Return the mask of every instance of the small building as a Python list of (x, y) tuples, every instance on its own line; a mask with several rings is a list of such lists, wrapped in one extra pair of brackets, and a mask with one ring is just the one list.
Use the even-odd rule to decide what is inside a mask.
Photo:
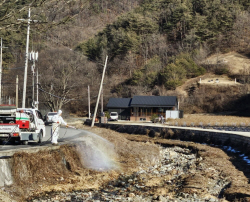
[(152, 115), (154, 115), (166, 117), (166, 111), (171, 110), (178, 110), (178, 100), (176, 96), (135, 96), (132, 98), (110, 98), (109, 102), (108, 102), (107, 106), (109, 113), (113, 111), (118, 112), (120, 121), (121, 120), (142, 121), (150, 121)]

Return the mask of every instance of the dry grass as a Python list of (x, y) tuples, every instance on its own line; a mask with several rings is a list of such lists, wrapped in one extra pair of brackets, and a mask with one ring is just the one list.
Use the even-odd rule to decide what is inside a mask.
[(209, 64), (217, 64), (221, 62), (223, 62), (229, 66), (231, 71), (234, 73), (238, 73), (246, 67), (248, 66), (249, 62), (250, 61), (248, 57), (239, 53), (235, 52), (231, 52), (227, 53), (224, 54), (222, 53), (215, 54), (206, 59), (206, 61), (204, 61), (204, 63)]
[(197, 114), (187, 114), (181, 119), (174, 119), (176, 120), (170, 119), (166, 121), (171, 125), (186, 126), (192, 127), (193, 126), (223, 126), (242, 127), (246, 127), (246, 126), (250, 127), (250, 119), (246, 117), (229, 116), (217, 115), (209, 115), (203, 114), (205, 115)]
[(85, 148), (74, 145), (68, 145), (62, 146), (58, 149), (49, 150), (49, 148), (35, 154), (20, 152), (13, 155), (13, 177), (15, 181), (13, 186), (8, 189), (15, 196), (17, 201), (25, 200), (29, 197), (34, 196), (38, 196), (41, 194), (52, 191), (66, 191), (88, 189), (92, 188), (97, 189), (105, 183), (112, 180), (116, 180), (121, 173), (131, 174), (141, 168), (150, 166), (159, 159), (160, 150), (157, 145), (140, 142), (132, 142), (128, 140), (122, 135), (114, 131), (97, 128), (95, 128), (90, 131), (106, 139), (114, 145), (117, 156), (118, 154), (117, 163), (120, 167), (120, 169), (105, 171), (101, 172), (88, 169), (83, 166), (84, 164), (78, 151), (79, 148)]
[[(244, 198), (250, 195), (250, 186), (248, 182), (248, 178), (232, 164), (230, 157), (220, 149), (190, 142), (184, 142), (176, 140), (172, 140), (162, 139), (157, 137), (151, 138), (145, 135), (137, 135), (123, 134), (107, 129), (95, 127), (92, 128), (79, 124), (78, 128), (88, 130), (106, 139), (113, 144), (118, 155), (117, 163), (120, 165), (121, 170), (112, 170), (104, 172), (99, 172), (84, 168), (77, 152), (77, 147), (73, 146), (61, 146), (59, 150), (48, 151), (48, 150), (42, 151), (36, 154), (18, 153), (14, 155), (14, 168), (18, 168), (19, 172), (13, 172), (16, 184), (9, 189), (12, 190), (19, 201), (23, 200), (30, 196), (38, 196), (47, 192), (54, 191), (65, 191), (89, 189), (91, 188), (96, 189), (110, 181), (115, 181), (123, 173), (129, 175), (136, 171), (138, 171), (140, 167), (145, 168), (153, 164), (158, 160), (159, 154), (159, 147), (156, 145), (173, 146), (178, 146), (190, 149), (197, 154), (197, 157), (202, 157), (202, 166), (198, 169), (194, 176), (183, 176), (183, 183), (184, 181), (183, 191), (191, 192), (195, 191), (189, 187), (196, 187), (198, 195), (209, 183), (209, 179), (215, 179), (217, 174), (222, 178), (228, 178), (231, 183), (231, 187), (226, 190), (225, 194), (228, 198), (232, 198), (241, 193)], [(167, 180), (172, 177), (166, 175), (164, 179), (152, 178), (147, 181), (148, 185), (153, 185), (152, 193), (165, 194), (172, 195), (172, 188), (157, 186), (161, 184), (162, 180)], [(65, 158), (66, 167), (61, 158)], [(173, 134), (169, 130), (169, 134)]]

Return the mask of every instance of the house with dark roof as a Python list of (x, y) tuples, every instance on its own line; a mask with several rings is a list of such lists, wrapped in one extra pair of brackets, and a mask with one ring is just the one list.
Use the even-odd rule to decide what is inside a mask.
[(108, 112), (117, 112), (118, 114), (118, 119), (121, 120), (129, 120), (130, 118), (130, 106), (132, 98), (110, 98), (108, 104), (107, 103)]
[(176, 96), (135, 96), (132, 98), (110, 98), (108, 103), (107, 106), (109, 113), (112, 112), (118, 112), (120, 121), (121, 120), (141, 121), (140, 120), (150, 121), (150, 117), (154, 114), (165, 117), (166, 111), (169, 110), (178, 110), (178, 100)]

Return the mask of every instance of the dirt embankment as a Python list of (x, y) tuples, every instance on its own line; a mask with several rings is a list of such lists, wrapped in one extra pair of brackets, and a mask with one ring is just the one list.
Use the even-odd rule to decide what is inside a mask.
[[(143, 168), (152, 167), (159, 156), (159, 145), (166, 147), (172, 147), (176, 146), (188, 149), (198, 158), (203, 160), (197, 162), (193, 168), (196, 171), (190, 176), (183, 175), (177, 180), (178, 186), (173, 182), (174, 189), (169, 188), (169, 193), (160, 193), (164, 196), (169, 195), (175, 195), (178, 191), (198, 194), (204, 194), (206, 183), (217, 177), (212, 173), (218, 173), (219, 178), (227, 178), (229, 184), (224, 189), (219, 197), (230, 201), (250, 201), (250, 190), (249, 179), (233, 165), (232, 160), (227, 154), (220, 149), (190, 142), (184, 142), (176, 140), (169, 140), (158, 137), (151, 138), (146, 135), (141, 135), (121, 134), (112, 130), (94, 127), (92, 128), (80, 124), (76, 127), (88, 130), (113, 143), (115, 151), (118, 155), (116, 161), (119, 165), (120, 169), (116, 169), (109, 171), (104, 171), (88, 169), (84, 168), (84, 162), (82, 163), (76, 146), (62, 146), (57, 150), (49, 150), (30, 155), (26, 153), (17, 153), (14, 157), (13, 164), (14, 166), (13, 173), (15, 180), (15, 184), (5, 190), (15, 197), (17, 201), (25, 200), (45, 195), (55, 191), (69, 192), (75, 190), (97, 190), (109, 182), (118, 180), (123, 175), (129, 176)], [(166, 183), (164, 178), (156, 180), (153, 184), (147, 183), (148, 187), (153, 186), (155, 191), (157, 187), (163, 189), (162, 185)], [(155, 195), (149, 188), (147, 194)], [(149, 176), (148, 180), (152, 183), (153, 178)], [(176, 172), (171, 174), (176, 176)]]
[(208, 64), (212, 65), (223, 64), (227, 65), (232, 73), (237, 74), (243, 70), (247, 68), (249, 68), (250, 60), (246, 55), (235, 52), (229, 52), (229, 53), (222, 54), (224, 53), (218, 53), (211, 56), (204, 61), (203, 60), (204, 64)]

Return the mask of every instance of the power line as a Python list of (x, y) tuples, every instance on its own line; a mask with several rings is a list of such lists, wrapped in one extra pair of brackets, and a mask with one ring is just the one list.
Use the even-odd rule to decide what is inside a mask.
[[(53, 94), (46, 91), (41, 88), (37, 88), (43, 92), (52, 96), (55, 97), (66, 100), (78, 101), (82, 101), (88, 98), (78, 99), (67, 99)], [(97, 97), (97, 95), (90, 98), (92, 98), (92, 99)]]
[(65, 100), (73, 101), (77, 101), (79, 99), (68, 99), (55, 95), (44, 90), (40, 88), (37, 88), (40, 90), (45, 93), (57, 98), (59, 98)]
[[(103, 64), (91, 59), (83, 54), (80, 54), (80, 53), (65, 45), (61, 42), (58, 41), (60, 40), (54, 40), (53, 38), (46, 36), (46, 40), (47, 39), (57, 44), (59, 44), (68, 49), (79, 55), (84, 56), (90, 61), (96, 63), (96, 64), (104, 66), (104, 64)], [(42, 35), (42, 33), (38, 31), (33, 31), (42, 36), (45, 34), (43, 33)]]
[(11, 68), (7, 67), (7, 68), (4, 69), (7, 70), (12, 70), (19, 69), (23, 69), (25, 67), (21, 67)]

